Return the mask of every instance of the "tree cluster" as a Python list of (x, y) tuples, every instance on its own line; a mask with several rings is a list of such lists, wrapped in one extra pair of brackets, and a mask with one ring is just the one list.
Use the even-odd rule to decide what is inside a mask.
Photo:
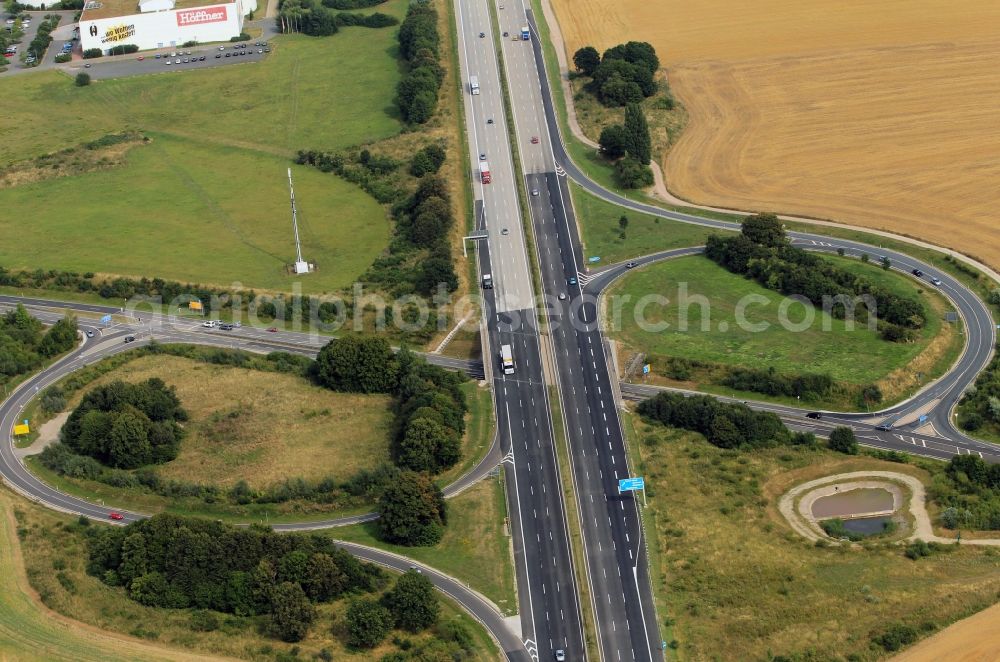
[(118, 381), (92, 389), (71, 414), (61, 430), (61, 441), (72, 451), (95, 459), (109, 466), (125, 469), (170, 461), (177, 456), (183, 431), (178, 422), (188, 419), (173, 389), (157, 378), (152, 378), (136, 385)]
[(367, 8), (383, 4), (388, 0), (323, 0), (323, 4), (331, 9), (344, 10)]
[(648, 166), (651, 159), (652, 144), (647, 122), (641, 106), (637, 103), (629, 103), (625, 108), (624, 124), (607, 126), (602, 130), (599, 141), (602, 154), (608, 159), (616, 160), (616, 176), (620, 185), (626, 188), (640, 188), (652, 185), (654, 180), (652, 171)]
[(987, 463), (976, 455), (957, 455), (947, 463), (944, 473), (935, 475), (927, 494), (942, 508), (941, 523), (948, 528), (959, 529), (1000, 530), (1000, 465)]
[(807, 401), (819, 399), (830, 394), (834, 385), (833, 379), (827, 374), (806, 373), (794, 375), (778, 374), (772, 366), (766, 369), (737, 367), (730, 370), (722, 380), (722, 384), (736, 390), (756, 392), (774, 396), (785, 396), (798, 397)]
[(395, 452), (396, 465), (404, 469), (435, 474), (456, 464), (461, 456), (461, 440), (465, 430), (466, 401), (460, 386), (462, 378), (458, 373), (430, 365), (407, 352), (401, 352), (399, 356), (401, 366), (398, 393), (399, 398)]
[(631, 41), (613, 47), (605, 51), (603, 56), (598, 56), (597, 50), (590, 46), (579, 49), (574, 55), (574, 64), (578, 71), (592, 79), (590, 86), (602, 103), (608, 106), (624, 106), (629, 103), (636, 103), (655, 94), (659, 87), (653, 78), (660, 65), (654, 48), (646, 42)]
[(315, 614), (314, 603), (329, 602), (351, 592), (371, 592), (380, 588), (386, 579), (377, 567), (361, 562), (334, 545), (330, 538), (321, 535), (280, 534), (259, 526), (239, 528), (208, 520), (161, 514), (122, 528), (89, 528), (87, 571), (113, 586), (123, 586), (133, 600), (150, 607), (207, 609), (244, 616), (267, 615), (268, 632), (285, 641), (299, 641), (306, 635)]
[(393, 588), (386, 592), (379, 601), (364, 598), (352, 601), (347, 613), (348, 644), (357, 648), (373, 648), (382, 642), (390, 631), (395, 627), (415, 634), (437, 624), (440, 611), (440, 604), (432, 583), (420, 573), (411, 570), (400, 576)]
[(396, 101), (403, 119), (408, 123), (419, 124), (426, 123), (434, 114), (444, 73), (440, 63), (440, 37), (437, 26), (438, 20), (437, 12), (428, 1), (410, 4), (398, 35), (401, 56), (406, 63), (408, 70), (397, 86)]
[(427, 296), (437, 293), (441, 289), (448, 293), (458, 288), (458, 280), (454, 268), (449, 237), (455, 222), (452, 212), (447, 182), (442, 178), (431, 174), (421, 179), (412, 197), (396, 209), (397, 231), (414, 247), (428, 251), (427, 257), (420, 260), (412, 269), (410, 282), (417, 293)]
[(42, 361), (72, 349), (77, 342), (77, 329), (75, 317), (65, 317), (54, 324), (44, 333), (42, 323), (30, 315), (22, 305), (18, 304), (16, 308), (0, 317), (0, 384), (8, 378), (19, 376), (40, 366)]
[(380, 539), (390, 543), (409, 546), (430, 546), (440, 542), (447, 522), (446, 504), (442, 493), (429, 475), (410, 471), (403, 471), (392, 481), (386, 484), (377, 504), (379, 518), (376, 524)]
[(323, 152), (312, 150), (299, 150), (295, 162), (301, 165), (311, 165), (323, 172), (331, 172), (360, 187), (377, 201), (383, 204), (396, 202), (403, 197), (404, 191), (399, 185), (399, 177), (392, 175), (398, 168), (400, 164), (389, 156), (373, 155), (367, 148), (356, 152), (336, 153)]
[(319, 384), (336, 391), (367, 393), (388, 393), (397, 396), (395, 458), (397, 466), (415, 471), (437, 473), (455, 464), (461, 457), (460, 443), (465, 427), (464, 419), (468, 406), (460, 387), (462, 379), (459, 374), (429, 364), (408, 351), (394, 352), (385, 339), (376, 337), (347, 336), (328, 343), (318, 354), (312, 373)]
[(340, 6), (348, 3), (326, 0), (319, 2), (315, 0), (281, 0), (276, 20), (278, 29), (283, 33), (297, 32), (313, 36), (327, 36), (335, 34), (343, 26), (359, 26), (377, 28), (386, 27), (398, 24), (398, 20), (392, 16), (378, 12), (363, 14), (330, 11), (331, 9), (352, 8)]
[(989, 429), (996, 430), (1000, 425), (1000, 355), (995, 355), (985, 370), (979, 374), (973, 387), (969, 388), (962, 397), (959, 408), (959, 425), (969, 431), (975, 431), (985, 426)]
[(688, 397), (678, 393), (664, 392), (640, 403), (636, 410), (643, 416), (669, 426), (699, 432), (712, 444), (721, 448), (754, 449), (789, 444), (810, 444), (809, 435), (792, 434), (782, 423), (778, 416), (770, 412), (755, 412), (745, 405), (724, 403), (710, 396), (698, 395)]
[[(842, 319), (852, 314), (859, 323), (866, 323), (871, 315), (876, 315), (881, 338), (891, 341), (911, 340), (915, 332), (924, 326), (926, 319), (923, 305), (915, 298), (901, 296), (879, 286), (864, 276), (858, 276), (818, 256), (789, 244), (779, 219), (773, 214), (757, 214), (744, 220), (741, 234), (729, 238), (711, 234), (706, 244), (706, 256), (730, 271), (753, 279), (763, 286), (786, 295), (802, 296), (816, 307), (826, 307), (835, 318)], [(868, 301), (874, 302), (870, 310)]]

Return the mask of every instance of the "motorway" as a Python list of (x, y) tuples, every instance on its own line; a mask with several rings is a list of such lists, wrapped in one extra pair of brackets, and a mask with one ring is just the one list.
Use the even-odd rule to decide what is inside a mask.
[[(563, 650), (568, 660), (585, 660), (584, 639), (559, 471), (555, 453), (554, 436), (542, 363), (543, 351), (535, 309), (528, 252), (500, 82), (493, 23), (487, 2), (480, 0), (455, 0), (467, 133), (477, 209), (476, 230), (488, 238), (478, 242), (480, 275), (492, 273), (495, 287), (484, 290), (484, 316), (491, 350), (483, 360), (495, 363), (501, 345), (511, 345), (514, 357), (515, 373), (508, 376), (497, 366), (492, 369), (497, 423), (508, 487), (507, 494), (514, 548), (522, 632), (525, 647), (534, 659), (552, 659), (556, 650)], [(477, 175), (481, 154), (490, 165), (492, 181), (485, 185)], [(471, 75), (479, 78), (480, 94), (472, 94), (469, 83)]]

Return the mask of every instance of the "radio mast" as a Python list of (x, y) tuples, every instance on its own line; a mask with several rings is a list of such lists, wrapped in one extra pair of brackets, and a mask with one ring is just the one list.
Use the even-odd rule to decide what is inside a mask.
[(310, 265), (303, 259), (297, 222), (297, 211), (296, 209), (291, 169), (289, 167), (287, 171), (288, 176), (293, 225), (296, 249), (296, 261), (294, 265), (294, 273), (299, 274), (308, 273), (310, 270)]

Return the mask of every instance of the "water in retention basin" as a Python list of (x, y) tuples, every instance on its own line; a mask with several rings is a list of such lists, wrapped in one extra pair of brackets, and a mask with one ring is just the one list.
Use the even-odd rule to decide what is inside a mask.
[(818, 498), (812, 505), (812, 513), (814, 517), (821, 519), (850, 516), (867, 513), (889, 511), (893, 509), (893, 496), (889, 491), (879, 488), (860, 488)]

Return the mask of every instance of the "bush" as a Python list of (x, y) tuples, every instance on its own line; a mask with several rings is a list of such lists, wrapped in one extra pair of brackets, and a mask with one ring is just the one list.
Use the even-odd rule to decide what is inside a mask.
[(239, 42), (248, 41), (252, 38), (248, 33), (242, 32), (237, 36), (231, 37), (229, 41), (232, 42)]
[(359, 648), (373, 648), (383, 641), (393, 626), (393, 617), (387, 608), (372, 600), (361, 599), (353, 601), (347, 611), (346, 617), (349, 635), (348, 640), (349, 645)]
[(124, 45), (118, 45), (110, 48), (108, 54), (111, 55), (117, 55), (130, 54), (138, 52), (139, 48), (137, 45), (131, 44), (126, 44)]
[(831, 450), (851, 455), (856, 455), (859, 451), (858, 443), (852, 429), (848, 427), (841, 426), (833, 429), (830, 434), (829, 441), (829, 446)]
[(61, 53), (55, 57), (55, 63), (65, 63), (71, 61), (72, 57), (71, 54), (65, 53)]
[(197, 46), (198, 42), (194, 40), (185, 41), (182, 45), (183, 48), (187, 48)]
[(654, 181), (654, 176), (652, 171), (649, 166), (643, 164), (630, 157), (619, 160), (615, 168), (616, 178), (618, 182), (622, 187), (632, 189), (643, 188), (653, 185)]
[(43, 412), (49, 415), (60, 413), (66, 406), (67, 402), (65, 395), (59, 386), (52, 386), (42, 392), (40, 400), (40, 406)]
[(916, 641), (918, 637), (918, 632), (911, 626), (899, 623), (891, 624), (885, 632), (872, 638), (873, 642), (882, 647), (885, 651), (892, 652), (897, 651), (906, 646)]
[(84, 50), (82, 54), (84, 59), (90, 59), (99, 58), (103, 56), (103, 50), (99, 48), (92, 48), (90, 49)]
[(89, 74), (85, 73), (78, 73), (75, 78), (75, 85), (79, 87), (89, 86), (91, 82), (91, 78)]
[(414, 156), (411, 162), (410, 173), (414, 176), (419, 178), (425, 175), (437, 173), (440, 168), (444, 163), (446, 156), (445, 150), (439, 145), (435, 144), (431, 144), (418, 151)]

